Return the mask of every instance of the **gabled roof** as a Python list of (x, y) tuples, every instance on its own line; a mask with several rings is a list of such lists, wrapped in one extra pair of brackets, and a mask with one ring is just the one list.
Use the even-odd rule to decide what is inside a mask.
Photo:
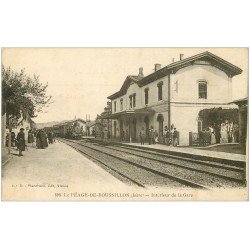
[(233, 77), (234, 76), (242, 73), (242, 70), (238, 67), (223, 59), (207, 51), (202, 53), (201, 53), (176, 62), (172, 63), (153, 73), (145, 77), (138, 82), (138, 84), (140, 87), (145, 85), (151, 82), (161, 78), (171, 73), (174, 74), (179, 70), (182, 68), (192, 65), (197, 64), (205, 65), (207, 64), (203, 62), (207, 62), (208, 64), (213, 66), (225, 72), (229, 77)]
[(137, 83), (140, 78), (139, 76), (129, 75), (128, 75), (125, 80), (120, 90), (117, 92), (108, 97), (108, 99), (112, 99), (111, 100), (121, 96), (125, 94), (126, 94), (127, 90), (129, 87), (131, 83), (132, 82)]
[(242, 73), (242, 70), (238, 67), (223, 59), (207, 51), (202, 53), (201, 53), (181, 60), (170, 64), (145, 77), (131, 76), (127, 76), (120, 90), (107, 98), (113, 100), (114, 99), (125, 94), (132, 81), (138, 84), (139, 88), (150, 83), (166, 76), (170, 74), (175, 74), (179, 70), (185, 67), (196, 64), (203, 65), (210, 65), (215, 67), (223, 71), (230, 77), (237, 75)]

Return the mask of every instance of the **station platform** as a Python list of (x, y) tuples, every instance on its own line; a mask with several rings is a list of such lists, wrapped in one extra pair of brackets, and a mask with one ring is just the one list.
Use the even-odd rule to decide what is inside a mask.
[(201, 149), (192, 147), (176, 147), (159, 144), (148, 145), (148, 144), (141, 145), (140, 143), (120, 143), (131, 147), (133, 147), (142, 148), (152, 150), (158, 152), (171, 154), (175, 155), (179, 155), (196, 159), (199, 159), (211, 161), (220, 162), (228, 164), (245, 165), (246, 163), (246, 155), (229, 153), (225, 152), (212, 151), (204, 149), (205, 148)]
[(168, 154), (185, 157), (205, 161), (217, 162), (219, 163), (239, 166), (246, 167), (246, 163), (247, 159), (246, 155), (225, 152), (215, 151), (208, 150), (208, 147), (203, 147), (202, 149), (195, 147), (191, 147), (177, 146), (177, 147), (160, 144), (151, 144), (145, 143), (143, 146), (139, 143), (134, 143), (122, 142), (115, 140), (109, 140), (105, 142), (99, 138), (85, 139), (92, 141), (117, 145), (123, 145), (131, 147), (140, 148), (146, 150), (154, 151), (159, 153)]
[[(18, 156), (18, 151), (13, 147), (8, 162), (2, 165), (2, 200), (8, 201), (51, 200), (77, 200), (73, 193), (111, 192), (115, 192), (118, 188), (122, 190), (127, 188), (127, 186), (92, 161), (88, 159), (81, 154), (65, 144), (57, 141), (56, 143), (49, 145), (49, 147), (45, 149), (37, 149), (28, 145), (28, 151), (23, 152), (23, 156)], [(64, 193), (70, 196), (68, 197), (64, 197)], [(81, 199), (89, 199), (83, 197)]]

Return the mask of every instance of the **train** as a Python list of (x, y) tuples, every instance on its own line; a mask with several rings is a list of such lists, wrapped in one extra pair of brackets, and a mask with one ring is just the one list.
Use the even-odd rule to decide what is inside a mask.
[(84, 120), (80, 119), (76, 119), (74, 120), (68, 121), (54, 125), (52, 129), (56, 137), (58, 137), (70, 139), (76, 139), (76, 140), (80, 139), (87, 134), (86, 127), (86, 123)]

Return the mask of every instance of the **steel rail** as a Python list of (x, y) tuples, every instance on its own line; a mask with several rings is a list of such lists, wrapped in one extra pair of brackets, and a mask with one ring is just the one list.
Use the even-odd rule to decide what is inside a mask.
[(117, 144), (116, 146), (120, 147), (121, 148), (130, 149), (130, 150), (132, 149), (136, 151), (148, 153), (150, 154), (162, 156), (185, 161), (194, 163), (201, 164), (216, 168), (222, 168), (222, 169), (234, 171), (239, 172), (244, 172), (244, 168), (234, 166), (226, 165), (214, 162), (211, 162), (194, 159), (189, 158), (180, 156), (174, 156), (174, 155), (150, 151), (150, 147), (148, 151), (147, 149), (144, 150), (140, 148), (131, 147)]
[[(81, 143), (74, 141), (67, 140), (69, 141), (72, 143), (73, 143), (83, 146), (81, 147), (86, 147), (95, 151), (103, 153), (121, 161), (128, 163), (135, 166), (139, 168), (155, 174), (165, 178), (170, 179), (185, 185), (194, 188), (196, 188), (210, 190), (210, 188), (204, 185), (198, 184), (192, 181), (169, 174), (163, 173), (159, 171), (146, 167), (134, 162), (128, 160), (114, 155), (106, 152), (102, 152), (101, 150), (88, 146), (85, 143), (84, 145)], [(68, 139), (63, 139), (66, 140)]]
[[(213, 176), (222, 178), (227, 180), (234, 181), (240, 184), (243, 184), (244, 182), (244, 180), (235, 177), (227, 176), (226, 176), (222, 174), (211, 172), (204, 170), (198, 169), (194, 167), (194, 168), (176, 163), (168, 162), (170, 161), (157, 159), (151, 157), (138, 155), (138, 154), (121, 150), (118, 149), (112, 146), (107, 146), (107, 148), (109, 148), (113, 150), (115, 150), (119, 152), (125, 152), (129, 154), (147, 159), (159, 162), (165, 164), (167, 164), (192, 171), (197, 172), (208, 174)], [(134, 149), (128, 148), (125, 149), (132, 150)], [(145, 151), (141, 151), (141, 152), (146, 153)]]
[[(74, 146), (69, 144), (70, 143), (66, 143), (66, 144), (68, 145), (80, 153), (94, 160), (95, 161), (96, 161), (103, 165), (109, 169), (113, 171), (117, 174), (128, 180), (138, 186), (143, 188), (147, 188), (144, 185), (134, 180), (113, 168), (109, 166), (100, 160), (93, 156), (79, 149)], [(62, 142), (64, 142), (65, 143), (63, 140)], [(73, 143), (72, 141), (71, 143)]]

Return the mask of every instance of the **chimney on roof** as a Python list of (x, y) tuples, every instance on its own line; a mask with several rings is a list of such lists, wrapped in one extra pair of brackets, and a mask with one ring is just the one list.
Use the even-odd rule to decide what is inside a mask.
[(161, 69), (161, 64), (155, 64), (155, 72)]
[(184, 56), (184, 54), (180, 54), (180, 60), (182, 60)]
[(172, 63), (176, 62), (175, 61), (175, 58), (172, 58)]
[(138, 75), (139, 77), (143, 77), (144, 76), (143, 73), (143, 67), (140, 67), (139, 70), (139, 74)]

